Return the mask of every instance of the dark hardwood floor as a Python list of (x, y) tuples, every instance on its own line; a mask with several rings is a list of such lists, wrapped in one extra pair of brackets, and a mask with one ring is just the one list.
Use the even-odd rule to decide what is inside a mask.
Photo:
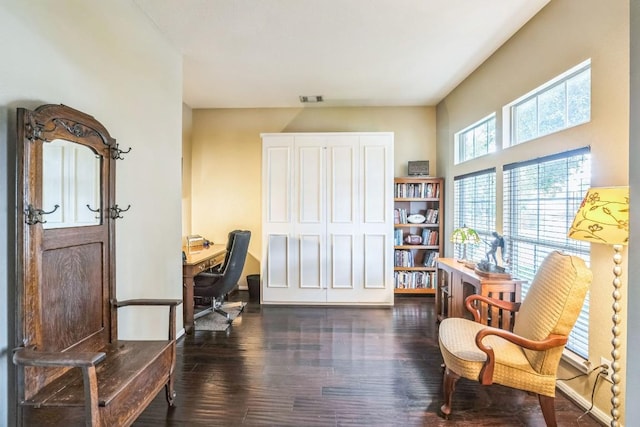
[[(448, 421), (440, 416), (442, 373), (433, 298), (427, 297), (398, 297), (394, 308), (302, 307), (262, 306), (252, 301), (226, 332), (196, 332), (179, 340), (176, 370), (176, 405), (169, 409), (161, 392), (133, 426), (457, 426), (545, 426), (536, 396), (497, 385), (486, 387), (463, 379), (459, 381), (454, 397), (454, 412)], [(588, 415), (581, 417), (583, 411), (558, 392), (555, 400), (559, 426), (596, 426), (601, 425)], [(248, 300), (246, 292), (240, 291), (232, 299)]]

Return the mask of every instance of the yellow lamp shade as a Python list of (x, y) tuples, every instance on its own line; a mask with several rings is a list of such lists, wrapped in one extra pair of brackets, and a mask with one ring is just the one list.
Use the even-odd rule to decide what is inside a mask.
[(580, 207), (568, 232), (568, 237), (573, 239), (586, 241), (594, 243), (615, 244), (628, 245), (629, 229), (629, 186), (623, 186), (619, 187), (605, 187), (589, 189)]

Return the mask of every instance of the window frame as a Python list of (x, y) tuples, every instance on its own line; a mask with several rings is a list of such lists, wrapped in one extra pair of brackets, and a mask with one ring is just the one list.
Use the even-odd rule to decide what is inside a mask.
[[(459, 131), (454, 134), (454, 164), (459, 164), (465, 162), (496, 152), (497, 150), (496, 112), (494, 112), (467, 127)], [(487, 144), (487, 151), (476, 155), (476, 151), (475, 147), (477, 146), (475, 132), (486, 126)], [(474, 154), (470, 157), (466, 158), (465, 145), (464, 140), (464, 136), (470, 133), (474, 134), (473, 137)], [(492, 133), (493, 137), (493, 141), (489, 143), (489, 137)], [(493, 133), (490, 131), (492, 122)]]
[[(528, 142), (587, 123), (591, 122), (591, 98), (592, 94), (591, 81), (591, 58), (586, 60), (536, 88), (508, 104), (503, 107), (503, 141), (502, 148), (504, 149)], [(539, 131), (539, 127), (540, 119), (538, 106), (540, 97), (549, 93), (561, 85), (565, 85), (564, 126), (545, 133)], [(583, 121), (569, 124), (567, 119), (569, 102), (566, 87), (568, 82), (587, 71), (589, 72), (589, 88), (588, 117)], [(517, 140), (517, 134), (518, 130), (517, 121), (518, 117), (517, 108), (533, 100), (536, 100), (536, 134), (527, 139), (520, 141)]]

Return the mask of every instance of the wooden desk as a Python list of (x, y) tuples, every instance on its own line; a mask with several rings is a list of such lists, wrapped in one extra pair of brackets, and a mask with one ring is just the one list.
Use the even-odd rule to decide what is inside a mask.
[(226, 244), (215, 244), (208, 248), (204, 248), (187, 250), (184, 246), (183, 251), (186, 255), (186, 261), (183, 262), (183, 317), (185, 332), (189, 334), (192, 332), (194, 324), (194, 277), (198, 274), (209, 268), (222, 264), (224, 260), (226, 252)]
[[(521, 285), (527, 281), (516, 279), (497, 279), (480, 276), (472, 269), (466, 267), (461, 263), (451, 258), (440, 258), (437, 262), (437, 279), (436, 308), (439, 321), (447, 317), (463, 317), (472, 318), (471, 314), (467, 311), (464, 305), (465, 298), (472, 294), (480, 294), (484, 296), (515, 302), (521, 302)], [(481, 311), (482, 324), (499, 327), (502, 313), (496, 308), (488, 310), (486, 306)], [(515, 319), (511, 317), (506, 321), (512, 326)]]

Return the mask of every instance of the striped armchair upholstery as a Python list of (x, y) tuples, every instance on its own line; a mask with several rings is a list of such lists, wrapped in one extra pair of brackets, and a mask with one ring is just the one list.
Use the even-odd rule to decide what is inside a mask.
[[(591, 272), (580, 258), (552, 251), (545, 259), (537, 272), (526, 297), (521, 305), (513, 304), (514, 310), (519, 308), (513, 332), (492, 328), (463, 318), (449, 318), (442, 321), (439, 328), (439, 343), (445, 366), (444, 383), (444, 403), (441, 409), (446, 418), (451, 412), (451, 401), (455, 384), (460, 377), (479, 381), (485, 385), (494, 383), (535, 393), (538, 395), (545, 420), (548, 426), (556, 426), (554, 402), (557, 369), (569, 334), (578, 317), (592, 278)], [(489, 298), (474, 295), (469, 298), (491, 303)]]

